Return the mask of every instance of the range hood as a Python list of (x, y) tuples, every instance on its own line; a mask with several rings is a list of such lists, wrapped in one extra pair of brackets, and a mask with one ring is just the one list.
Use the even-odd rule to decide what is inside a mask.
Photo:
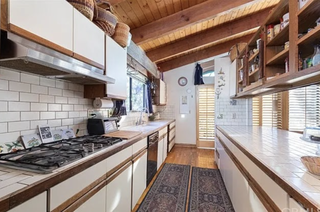
[(61, 53), (29, 40), (12, 33), (2, 31), (1, 36), (0, 67), (4, 67), (17, 70), (22, 72), (26, 72), (41, 75), (50, 78), (67, 80), (79, 84), (103, 84), (108, 83), (112, 84), (116, 82), (114, 79), (104, 75), (104, 70), (98, 68), (85, 63), (74, 58)]

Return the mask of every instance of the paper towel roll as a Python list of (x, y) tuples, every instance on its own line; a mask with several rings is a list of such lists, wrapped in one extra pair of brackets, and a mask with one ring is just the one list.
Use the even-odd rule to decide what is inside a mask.
[(93, 106), (95, 109), (106, 108), (113, 108), (114, 104), (113, 106), (113, 101), (111, 100), (107, 100), (98, 98), (93, 101)]

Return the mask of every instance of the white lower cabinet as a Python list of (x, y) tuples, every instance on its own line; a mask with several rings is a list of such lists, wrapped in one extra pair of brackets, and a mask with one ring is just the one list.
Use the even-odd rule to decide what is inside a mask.
[(160, 139), (162, 140), (159, 140), (158, 145), (158, 151), (157, 158), (158, 156), (157, 160), (158, 158), (157, 163), (157, 170), (159, 169), (162, 164), (163, 160), (163, 151), (164, 139)]
[(20, 205), (8, 211), (9, 212), (23, 212), (27, 211), (34, 212), (43, 212), (47, 211), (47, 192), (44, 192), (40, 194), (27, 201)]
[(289, 209), (285, 210), (282, 211), (286, 212), (307, 212), (307, 210), (306, 210), (292, 198), (289, 197)]
[(268, 212), (266, 208), (263, 205), (253, 190), (249, 187), (249, 199), (250, 207), (249, 209), (251, 210), (245, 210), (245, 212)]
[(163, 142), (163, 163), (165, 161), (167, 157), (167, 154), (168, 150), (167, 152), (168, 148), (168, 141), (167, 143), (168, 138), (167, 133), (164, 137)]
[[(106, 198), (106, 212), (130, 212), (131, 210), (131, 199), (132, 167), (131, 162), (130, 162), (124, 166), (128, 166), (123, 170), (120, 170), (110, 177), (107, 181), (109, 181), (107, 185)], [(117, 175), (115, 178), (113, 176)], [(93, 211), (95, 210), (91, 210), (89, 211)], [(126, 165), (130, 164), (129, 166)]]
[(141, 196), (146, 188), (147, 174), (147, 150), (146, 150), (143, 152), (134, 159), (133, 160), (133, 165), (132, 191), (132, 209), (134, 208), (138, 201)]
[(91, 211), (98, 212), (104, 212), (106, 209), (106, 187), (105, 187), (99, 191), (89, 199), (83, 203), (80, 207), (75, 210), (77, 212), (87, 212)]

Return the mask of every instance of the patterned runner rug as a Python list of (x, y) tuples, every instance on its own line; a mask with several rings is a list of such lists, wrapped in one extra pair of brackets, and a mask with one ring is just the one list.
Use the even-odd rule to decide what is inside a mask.
[(170, 164), (166, 163), (157, 177), (155, 181), (137, 211), (140, 212), (161, 212), (159, 211), (168, 212), (185, 212), (186, 207), (188, 187), (189, 181), (190, 170), (190, 166), (184, 165)]
[(189, 211), (192, 212), (234, 212), (234, 210), (230, 199), (220, 173), (218, 169), (208, 169), (202, 168), (192, 167), (191, 186), (190, 190), (189, 203)]

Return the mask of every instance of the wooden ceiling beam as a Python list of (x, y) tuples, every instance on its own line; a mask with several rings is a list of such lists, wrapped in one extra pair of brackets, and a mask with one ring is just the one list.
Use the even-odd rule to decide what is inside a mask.
[(238, 43), (243, 42), (247, 42), (251, 39), (254, 34), (254, 33), (248, 35), (219, 44), (190, 54), (186, 55), (167, 61), (159, 63), (157, 65), (160, 69), (161, 72), (169, 71), (170, 70), (189, 64), (212, 57), (228, 52), (232, 46)]
[(180, 40), (152, 50), (146, 53), (147, 55), (152, 61), (157, 62), (164, 59), (169, 58), (175, 55), (199, 48), (219, 40), (260, 26), (268, 15), (269, 14), (270, 8), (261, 11), (235, 20), (209, 29), (199, 33), (188, 36)]
[(191, 7), (173, 14), (160, 19), (142, 26), (138, 28), (131, 30), (133, 40), (137, 45), (141, 45), (141, 44), (180, 29), (198, 23), (202, 21), (210, 20), (218, 14), (224, 12), (252, 1), (252, 0), (216, 0), (209, 0)]

